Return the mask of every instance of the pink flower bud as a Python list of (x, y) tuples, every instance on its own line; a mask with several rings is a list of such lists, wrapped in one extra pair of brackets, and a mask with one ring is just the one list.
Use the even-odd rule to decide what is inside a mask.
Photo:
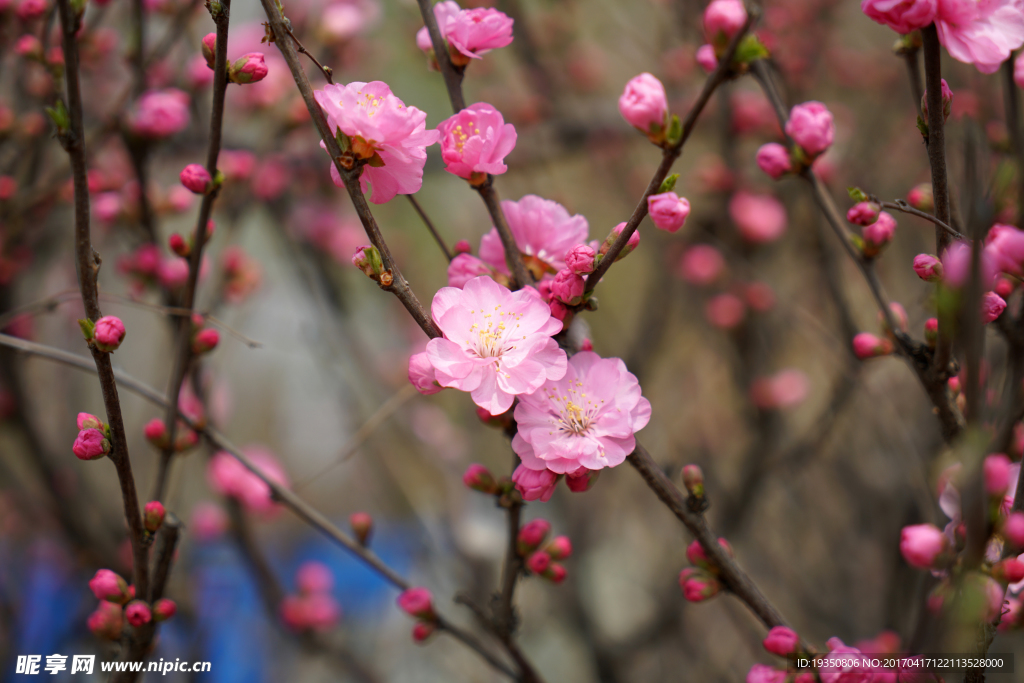
[[(698, 540), (693, 540), (687, 548), (686, 552), (687, 558), (692, 564), (702, 569), (717, 572), (716, 568), (712, 566), (702, 546)], [(733, 554), (731, 547), (727, 540), (723, 538), (719, 538), (718, 543), (725, 551), (730, 558)]]
[(479, 102), (471, 105), (439, 124), (437, 129), (441, 135), (442, 158), (448, 172), (475, 183), (482, 183), (488, 174), (496, 175), (505, 173), (508, 169), (503, 160), (515, 147), (517, 136), (514, 125), (505, 123), (500, 112), (488, 103)]
[(724, 47), (745, 25), (747, 18), (747, 13), (742, 0), (713, 0), (706, 8), (703, 18), (703, 23), (705, 39), (710, 43), (717, 46)]
[(212, 328), (204, 328), (195, 335), (192, 342), (192, 352), (197, 355), (209, 352), (216, 348), (219, 342), (219, 334), (217, 330)]
[(861, 8), (865, 15), (878, 23), (885, 25), (902, 34), (908, 34), (915, 30), (923, 28), (933, 22), (936, 16), (937, 4), (935, 0), (903, 0), (899, 2), (892, 2), (888, 0), (862, 0)]
[(436, 380), (436, 374), (433, 366), (428, 357), (426, 352), (422, 352), (417, 354), (412, 355), (409, 360), (408, 377), (411, 384), (423, 395), (431, 395), (439, 392), (445, 389)]
[[(941, 258), (943, 269), (944, 282), (951, 287), (956, 288), (962, 287), (968, 282), (971, 270), (972, 252), (971, 245), (963, 241), (956, 241), (945, 251)], [(987, 290), (991, 289), (995, 282), (998, 267), (994, 252), (988, 248), (984, 248), (981, 254), (980, 269), (981, 285), (983, 289)]]
[(296, 585), (301, 593), (306, 594), (328, 593), (333, 589), (334, 577), (329, 567), (320, 562), (312, 561), (307, 561), (300, 566), (296, 575)]
[(773, 179), (778, 180), (785, 175), (792, 171), (792, 165), (789, 150), (781, 144), (775, 143), (768, 143), (760, 147), (756, 155), (756, 161), (759, 168)]
[(941, 261), (936, 257), (930, 254), (919, 254), (914, 258), (913, 265), (915, 273), (923, 280), (927, 282), (937, 282), (941, 280), (943, 276), (943, 269)]
[(38, 59), (42, 59), (43, 55), (42, 44), (38, 37), (31, 34), (26, 34), (21, 36), (15, 41), (14, 50), (16, 54), (20, 56)]
[(551, 556), (547, 553), (543, 551), (538, 551), (533, 553), (526, 559), (526, 567), (532, 572), (539, 575), (544, 573), (550, 565), (552, 560)]
[(894, 349), (893, 343), (888, 338), (884, 338), (867, 332), (856, 334), (852, 341), (853, 351), (857, 358), (864, 360), (871, 358), (885, 356), (891, 354)]
[(164, 448), (167, 444), (168, 433), (164, 421), (159, 418), (154, 418), (145, 425), (144, 430), (145, 438), (153, 445), (158, 448)]
[(485, 466), (478, 464), (471, 464), (464, 473), (462, 480), (464, 484), (469, 488), (487, 494), (495, 494), (498, 490), (497, 484), (491, 472)]
[(432, 604), (432, 595), (428, 589), (420, 587), (416, 587), (405, 590), (398, 598), (397, 601), (398, 607), (410, 615), (425, 621), (436, 621), (436, 616)]
[(363, 512), (355, 512), (350, 515), (349, 522), (354, 534), (361, 545), (367, 546), (373, 531), (373, 519), (370, 514)]
[(534, 470), (527, 468), (523, 465), (519, 465), (514, 472), (512, 478), (518, 491), (526, 501), (540, 500), (542, 502), (548, 501), (553, 493), (559, 477), (549, 470)]
[(790, 117), (785, 127), (785, 132), (801, 147), (808, 157), (812, 159), (818, 156), (831, 146), (834, 138), (835, 128), (832, 114), (823, 103), (811, 101), (793, 107), (790, 113)]
[(129, 596), (128, 586), (125, 580), (109, 569), (100, 569), (89, 582), (89, 586), (93, 593), (97, 599), (122, 604), (128, 600)]
[(907, 197), (908, 203), (915, 209), (926, 212), (931, 212), (934, 208), (934, 203), (932, 187), (930, 183), (923, 183), (916, 186), (909, 191)]
[(1007, 558), (995, 564), (992, 568), (992, 576), (998, 581), (1002, 583), (1016, 583), (1024, 579), (1024, 563), (1016, 558)]
[(101, 430), (104, 428), (104, 424), (100, 421), (98, 417), (88, 413), (80, 412), (77, 417), (77, 427), (80, 431), (87, 429), (97, 429)]
[(869, 258), (877, 256), (891, 241), (894, 235), (897, 225), (895, 220), (891, 215), (886, 212), (881, 212), (875, 222), (865, 227), (863, 231), (864, 243), (863, 253)]
[(546, 546), (545, 551), (552, 559), (557, 561), (566, 559), (572, 554), (572, 545), (570, 539), (565, 536), (557, 536), (551, 540), (549, 544)]
[[(612, 245), (619, 237), (626, 225), (625, 221), (616, 226), (602, 244), (598, 253), (603, 256), (607, 254)], [(624, 258), (638, 246), (640, 239), (639, 230), (634, 230), (627, 241), (625, 245), (615, 260), (616, 262)]]
[(129, 603), (125, 609), (125, 616), (127, 620), (132, 626), (137, 628), (142, 626), (152, 620), (152, 615), (150, 607), (144, 602), (140, 600), (134, 600)]
[(579, 303), (584, 291), (585, 286), (585, 282), (584, 278), (567, 269), (563, 269), (557, 273), (554, 279), (551, 283), (551, 295), (556, 299), (568, 305), (574, 305)]
[(988, 324), (999, 318), (1007, 307), (1006, 301), (996, 293), (991, 291), (983, 294), (980, 305), (981, 311), (981, 319), (983, 324)]
[(211, 32), (204, 36), (201, 42), (201, 51), (210, 69), (213, 69), (215, 65), (216, 39), (216, 33)]
[(185, 166), (179, 175), (180, 181), (183, 186), (195, 194), (205, 194), (210, 186), (212, 178), (206, 168), (199, 164), (193, 163)]
[(757, 195), (742, 191), (734, 193), (729, 204), (729, 213), (741, 236), (750, 243), (759, 244), (775, 241), (782, 236), (785, 231), (787, 223), (787, 215), (784, 207), (777, 199), (769, 195)]
[(618, 102), (619, 111), (627, 122), (652, 138), (662, 138), (668, 123), (668, 104), (664, 87), (658, 79), (645, 71), (628, 82)]
[(764, 648), (769, 652), (784, 657), (793, 653), (799, 649), (799, 637), (796, 632), (785, 626), (775, 626), (769, 632), (763, 642)]
[(1010, 546), (1017, 550), (1024, 548), (1024, 513), (1015, 511), (1010, 513), (1005, 522), (1003, 529), (1003, 534)]
[(596, 253), (594, 249), (587, 245), (583, 244), (578, 244), (570, 249), (565, 256), (566, 268), (576, 275), (586, 275), (594, 271)]
[(718, 279), (725, 267), (725, 261), (718, 249), (710, 245), (704, 244), (698, 244), (686, 250), (680, 261), (677, 272), (685, 281), (697, 286), (707, 286), (713, 283)]
[(152, 90), (144, 93), (134, 105), (127, 118), (128, 127), (136, 136), (155, 139), (166, 138), (188, 127), (190, 116), (188, 95), (180, 90), (170, 88), (163, 90)]
[(166, 598), (162, 598), (157, 600), (153, 608), (153, 617), (156, 622), (160, 622), (165, 621), (173, 617), (176, 613), (177, 607), (174, 601)]
[(168, 245), (172, 252), (183, 258), (188, 258), (191, 252), (191, 248), (187, 241), (178, 233), (172, 233), (168, 239)]
[(101, 639), (115, 641), (120, 639), (123, 627), (123, 609), (117, 604), (105, 601), (100, 603), (96, 610), (90, 614), (87, 620), (87, 626), (94, 635)]
[(158, 501), (150, 501), (144, 507), (144, 525), (147, 531), (151, 533), (156, 532), (163, 523), (166, 513), (163, 505)]
[[(477, 277), (485, 275), (491, 277), (494, 273), (492, 268), (485, 262), (469, 253), (460, 253), (453, 258), (448, 267), (448, 286), (462, 288), (469, 281)], [(364, 273), (368, 272), (363, 266)]]
[(73, 445), (72, 451), (79, 459), (86, 460), (94, 460), (102, 457), (110, 452), (111, 445), (109, 441), (101, 431), (97, 429), (87, 429), (80, 431)]
[(949, 540), (943, 532), (932, 524), (919, 524), (903, 527), (901, 534), (900, 549), (904, 558), (911, 566), (922, 569), (929, 569), (933, 567), (949, 546)]
[(525, 556), (538, 548), (543, 544), (551, 529), (550, 523), (543, 519), (535, 519), (522, 526), (517, 537), (517, 550), (521, 556)]
[(543, 571), (542, 577), (556, 584), (559, 584), (563, 582), (567, 575), (567, 571), (564, 566), (558, 563), (552, 562), (544, 572)]
[(790, 368), (779, 372), (771, 376), (756, 379), (751, 385), (750, 394), (751, 399), (756, 406), (763, 410), (776, 410), (795, 406), (803, 402), (810, 390), (809, 382), (805, 373), (797, 369)]
[[(942, 102), (943, 116), (943, 120), (947, 121), (951, 113), (951, 109), (953, 98), (953, 92), (949, 87), (945, 79), (941, 79)], [(928, 113), (927, 94), (926, 89), (921, 100), (922, 117), (927, 125), (929, 115)]]
[(258, 82), (264, 79), (268, 73), (268, 68), (263, 54), (258, 52), (249, 53), (234, 61), (229, 67), (229, 77), (232, 82), (239, 84), (246, 84)]
[(95, 345), (100, 351), (111, 352), (117, 349), (120, 345), (125, 337), (126, 333), (125, 328), (121, 320), (115, 316), (105, 316), (97, 320), (95, 324), (93, 341)]
[(745, 306), (742, 300), (734, 294), (724, 293), (711, 298), (705, 306), (705, 316), (710, 324), (722, 330), (729, 330), (735, 328), (743, 321), (745, 314)]
[(880, 206), (872, 202), (863, 201), (859, 202), (849, 209), (846, 216), (848, 221), (854, 224), (862, 226), (868, 226), (875, 222), (879, 216)]
[(648, 210), (651, 218), (657, 228), (672, 233), (677, 232), (684, 224), (690, 213), (690, 204), (688, 200), (680, 197), (673, 191), (649, 196), (647, 200)]
[(722, 585), (714, 578), (701, 570), (690, 567), (682, 570), (679, 576), (679, 583), (685, 599), (691, 602), (700, 602), (708, 599), (720, 592)]
[(470, 243), (466, 240), (458, 240), (453, 247), (453, 254), (457, 255), (465, 253), (470, 253), (472, 250)]
[[(576, 470), (566, 474), (566, 484), (570, 491), (577, 493), (585, 492), (594, 486), (601, 470), (590, 470), (584, 467), (581, 467)], [(581, 351), (585, 351), (589, 349), (581, 347)]]
[(1010, 484), (1011, 474), (1011, 461), (1005, 454), (993, 454), (986, 457), (983, 464), (983, 476), (986, 493), (993, 497), (1002, 497), (1007, 491)]
[(934, 347), (937, 341), (938, 333), (938, 322), (937, 318), (929, 318), (925, 323), (924, 328), (925, 340), (928, 346)]
[(412, 629), (412, 637), (415, 643), (423, 643), (436, 631), (436, 624), (433, 622), (422, 622), (422, 621), (415, 624)]
[[(787, 675), (785, 671), (781, 671), (768, 665), (758, 663), (751, 666), (746, 678), (746, 683), (786, 683), (787, 679)], [(810, 679), (811, 683), (815, 683), (817, 680), (812, 674)]]
[(702, 470), (698, 465), (692, 464), (688, 464), (683, 467), (681, 474), (684, 486), (690, 495), (699, 498), (705, 496), (704, 477)]
[(717, 67), (718, 62), (714, 47), (709, 44), (704, 44), (699, 47), (696, 52), (695, 57), (696, 62), (705, 72), (710, 73), (714, 71)]

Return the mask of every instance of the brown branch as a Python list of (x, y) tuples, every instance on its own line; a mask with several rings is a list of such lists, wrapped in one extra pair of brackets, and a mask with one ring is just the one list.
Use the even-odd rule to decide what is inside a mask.
[(321, 72), (324, 76), (328, 84), (334, 84), (333, 77), (333, 70), (329, 67), (322, 64), (308, 51), (295, 34), (289, 22), (286, 25), (287, 32), (294, 42), (296, 49), (299, 54), (303, 54), (307, 56)]
[(428, 336), (432, 338), (441, 337), (441, 332), (413, 292), (401, 273), (370, 210), (360, 187), (359, 178), (362, 169), (357, 166), (347, 170), (340, 162), (342, 153), (334, 134), (330, 129), (323, 112), (314, 97), (311, 85), (299, 61), (298, 55), (291, 41), (286, 39), (288, 32), (283, 15), (272, 0), (261, 0), (277, 45), (291, 72), (307, 108), (348, 192), (371, 244), (379, 250), (385, 270), (391, 275), (392, 283), (380, 287), (394, 294), (401, 302)]
[[(79, 57), (76, 36), (82, 18), (70, 7), (70, 0), (58, 0), (65, 61), (65, 79), (68, 101), (69, 128), (58, 136), (69, 156), (72, 168), (74, 188), (75, 248), (79, 283), (86, 315), (92, 322), (102, 317), (98, 301), (97, 277), (100, 260), (91, 245), (88, 180), (84, 146), (83, 105), (79, 79)], [(144, 544), (144, 528), (127, 446), (127, 441), (115, 378), (109, 354), (91, 347), (95, 368), (99, 378), (111, 434), (111, 449), (109, 456), (117, 471), (133, 554), (133, 579), (138, 595), (147, 595), (149, 586), (147, 566), (147, 549)]]
[(690, 109), (682, 125), (682, 133), (680, 139), (674, 144), (664, 149), (662, 161), (635, 209), (621, 232), (595, 270), (587, 277), (585, 291), (591, 292), (613, 263), (648, 212), (647, 197), (657, 193), (676, 160), (680, 157), (684, 145), (695, 127), (698, 118), (717, 87), (734, 75), (732, 63), (739, 45), (756, 18), (755, 13), (750, 11), (745, 27), (734, 36), (717, 66), (705, 83), (696, 101)]
[(1024, 132), (1021, 127), (1018, 89), (1014, 79), (1014, 60), (1012, 56), (1002, 65), (1003, 79), (1003, 95), (1006, 123), (1009, 133), (1013, 155), (1017, 171), (1017, 225), (1024, 225)]
[(921, 218), (930, 222), (948, 233), (952, 237), (959, 240), (965, 240), (965, 236), (933, 215), (919, 210), (911, 206), (904, 200), (899, 199), (893, 202), (886, 202), (882, 201), (876, 202), (883, 208), (898, 211)]
[(462, 90), (463, 70), (457, 70), (452, 63), (444, 39), (439, 30), (433, 10), (431, 0), (417, 0), (422, 17), (429, 34), (439, 68), (444, 79), (449, 98), (453, 111), (457, 113), (466, 107), (465, 101)]
[[(268, 486), (274, 499), (289, 509), (301, 519), (350, 552), (398, 589), (405, 590), (411, 587), (407, 581), (384, 563), (372, 550), (364, 547), (335, 526), (322, 514), (288, 489), (281, 486), (251, 462), (248, 457), (217, 430), (209, 426), (201, 426), (180, 410), (177, 418), (202, 435), (217, 449), (226, 451)], [(8, 346), (28, 354), (51, 360), (95, 374), (96, 369), (86, 358), (58, 349), (0, 333), (0, 345)], [(514, 679), (518, 678), (514, 671), (481, 644), (477, 638), (440, 615), (437, 628), (448, 633), (476, 652), (495, 669)], [(114, 371), (117, 381), (126, 389), (144, 398), (159, 407), (166, 408), (169, 404), (160, 392), (122, 371)]]
[[(155, 483), (153, 500), (162, 500), (165, 493), (171, 461), (173, 457), (177, 426), (175, 416), (179, 395), (191, 360), (192, 314), (201, 264), (202, 254), (207, 238), (207, 230), (212, 208), (220, 189), (219, 185), (214, 187), (203, 196), (189, 261), (189, 274), (180, 307), (188, 313), (178, 320), (176, 351), (168, 388), (168, 403), (172, 406), (166, 410), (164, 423), (167, 433), (167, 446), (162, 450)], [(216, 27), (216, 40), (212, 104), (206, 169), (212, 179), (216, 179), (218, 175), (217, 164), (220, 152), (228, 75), (227, 56), (228, 34), (230, 14), (230, 0), (221, 0), (210, 8), (220, 8), (215, 12), (211, 9)]]

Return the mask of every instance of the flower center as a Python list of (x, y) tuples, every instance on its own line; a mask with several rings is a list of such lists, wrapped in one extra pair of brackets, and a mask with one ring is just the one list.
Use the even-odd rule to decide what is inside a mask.
[(558, 417), (552, 421), (558, 430), (575, 436), (586, 435), (595, 420), (603, 402), (596, 403), (592, 400), (582, 390), (584, 385), (578, 380), (572, 380), (568, 390), (564, 395), (559, 395), (559, 391), (556, 387), (549, 390), (548, 396), (558, 411)]
[[(504, 352), (515, 349), (514, 338), (508, 338), (520, 325), (516, 322), (523, 314), (511, 314), (504, 312), (500, 304), (494, 307), (493, 312), (483, 314), (481, 323), (473, 323), (470, 327), (470, 333), (476, 332), (476, 338), (467, 341), (467, 345), (481, 358), (500, 358)], [(470, 310), (471, 315), (477, 311)]]
[(464, 146), (470, 135), (480, 135), (480, 131), (475, 122), (470, 119), (467, 123), (467, 127), (464, 131), (462, 124), (457, 124), (452, 132), (452, 137), (456, 151), (462, 152)]

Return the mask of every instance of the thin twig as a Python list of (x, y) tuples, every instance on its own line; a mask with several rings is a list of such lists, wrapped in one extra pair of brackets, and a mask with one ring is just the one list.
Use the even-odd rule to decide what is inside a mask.
[[(78, 276), (86, 316), (93, 321), (100, 319), (97, 281), (99, 257), (93, 250), (91, 240), (88, 180), (84, 146), (83, 104), (79, 80), (79, 56), (76, 35), (82, 18), (70, 7), (70, 0), (58, 0), (65, 62), (65, 80), (68, 99), (69, 128), (59, 139), (70, 158), (74, 182), (75, 245)], [(117, 472), (132, 546), (134, 582), (138, 595), (147, 595), (149, 590), (147, 549), (144, 545), (144, 528), (127, 446), (127, 441), (115, 378), (109, 354), (91, 347), (95, 368), (99, 378), (111, 434), (111, 448), (109, 456)]]
[(394, 294), (401, 302), (428, 336), (432, 338), (441, 337), (441, 332), (412, 290), (400, 271), (369, 208), (360, 186), (359, 177), (362, 170), (359, 165), (347, 170), (340, 162), (342, 153), (337, 141), (327, 122), (323, 112), (314, 97), (312, 88), (299, 60), (298, 55), (291, 41), (286, 39), (288, 32), (283, 16), (273, 0), (261, 0), (277, 45), (291, 72), (302, 97), (331, 158), (334, 162), (369, 239), (380, 253), (383, 266), (392, 279), (390, 284), (382, 284), (381, 288)]
[[(396, 588), (404, 591), (412, 586), (407, 581), (384, 563), (373, 551), (363, 546), (331, 523), (326, 517), (295, 494), (269, 477), (219, 431), (207, 425), (203, 427), (179, 409), (177, 418), (207, 439), (213, 447), (227, 452), (268, 486), (274, 499), (289, 509), (305, 522), (354, 555)], [(51, 360), (92, 373), (97, 373), (96, 367), (85, 358), (69, 352), (0, 333), (0, 343), (28, 354)], [(494, 668), (513, 679), (519, 678), (514, 671), (486, 648), (478, 639), (443, 617), (439, 618), (438, 628), (447, 632), (476, 652)], [(160, 392), (120, 370), (112, 372), (122, 387), (137, 394), (155, 405), (166, 409), (168, 402)]]
[(422, 17), (429, 34), (439, 68), (444, 79), (449, 98), (453, 111), (457, 113), (466, 107), (462, 89), (463, 71), (455, 68), (451, 61), (444, 39), (439, 30), (434, 13), (431, 0), (417, 0)]
[(739, 45), (755, 19), (755, 14), (750, 12), (744, 28), (735, 35), (715, 69), (705, 83), (700, 94), (683, 121), (681, 138), (674, 144), (664, 149), (662, 161), (625, 226), (595, 270), (587, 277), (585, 291), (591, 292), (613, 263), (648, 212), (647, 198), (657, 192), (674, 164), (681, 154), (684, 145), (695, 127), (698, 118), (717, 87), (734, 75), (732, 63)]
[[(173, 406), (165, 412), (165, 428), (167, 432), (167, 444), (162, 450), (158, 467), (153, 499), (162, 500), (166, 491), (167, 478), (174, 451), (177, 423), (174, 418), (179, 395), (191, 360), (192, 314), (200, 270), (203, 249), (207, 240), (208, 224), (214, 203), (219, 193), (219, 186), (215, 186), (203, 196), (189, 260), (189, 274), (180, 305), (188, 314), (178, 320), (177, 330), (176, 351), (168, 388), (168, 403)], [(211, 4), (211, 11), (216, 27), (216, 39), (213, 90), (206, 169), (210, 177), (216, 179), (218, 174), (217, 164), (220, 151), (228, 76), (227, 53), (230, 12), (230, 0), (220, 0), (215, 4)]]
[(425, 225), (437, 243), (448, 261), (451, 262), (453, 258), (453, 255), (429, 218), (416, 199), (414, 195), (405, 195), (410, 203)]
[(940, 220), (934, 215), (921, 211), (909, 205), (905, 200), (898, 199), (893, 202), (878, 202), (880, 207), (898, 211), (921, 218), (930, 222), (944, 230), (952, 237), (958, 240), (965, 240), (966, 238), (959, 232)]
[(286, 25), (287, 32), (294, 42), (297, 52), (307, 56), (321, 72), (324, 76), (328, 84), (334, 84), (333, 77), (333, 70), (329, 67), (323, 65), (308, 51), (295, 34), (289, 22)]

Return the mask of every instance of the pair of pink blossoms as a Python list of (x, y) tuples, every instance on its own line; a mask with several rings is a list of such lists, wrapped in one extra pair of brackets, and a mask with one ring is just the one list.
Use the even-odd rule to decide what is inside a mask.
[[(333, 84), (315, 92), (315, 97), (326, 115), (331, 128), (353, 139), (353, 150), (362, 157), (379, 159), (381, 164), (372, 162), (363, 168), (359, 183), (363, 191), (372, 186), (371, 202), (382, 205), (398, 194), (412, 194), (420, 190), (426, 157), (426, 147), (440, 141), (444, 160), (449, 172), (475, 182), (482, 182), (488, 174), (500, 174), (508, 170), (502, 159), (514, 148), (517, 137), (513, 126), (504, 122), (501, 113), (485, 102), (473, 104), (440, 124), (436, 130), (426, 130), (426, 112), (407, 105), (393, 94), (386, 82), (377, 81), (369, 83), (354, 82), (347, 85)], [(339, 173), (332, 162), (330, 175), (337, 186), (344, 186)]]
[(518, 398), (514, 414), (519, 430), (511, 445), (523, 462), (513, 477), (526, 499), (548, 499), (560, 474), (581, 477), (591, 471), (619, 465), (635, 447), (634, 433), (648, 424), (651, 404), (642, 396), (638, 382), (620, 359), (603, 359), (591, 352), (581, 352), (569, 359), (551, 336), (562, 330), (562, 323), (551, 315), (550, 308), (532, 287), (512, 292), (485, 275), (467, 281), (462, 289), (447, 286), (438, 291), (432, 303), (432, 317), (445, 336), (431, 340), (425, 351), (410, 358), (409, 379), (422, 393), (431, 394), (447, 387), (468, 391), (476, 404), (495, 416), (506, 412)]
[(1024, 44), (1024, 0), (861, 0), (862, 11), (870, 18), (903, 34), (935, 24), (939, 39), (951, 56), (962, 62), (973, 64), (984, 74), (994, 73), (1013, 51)]

